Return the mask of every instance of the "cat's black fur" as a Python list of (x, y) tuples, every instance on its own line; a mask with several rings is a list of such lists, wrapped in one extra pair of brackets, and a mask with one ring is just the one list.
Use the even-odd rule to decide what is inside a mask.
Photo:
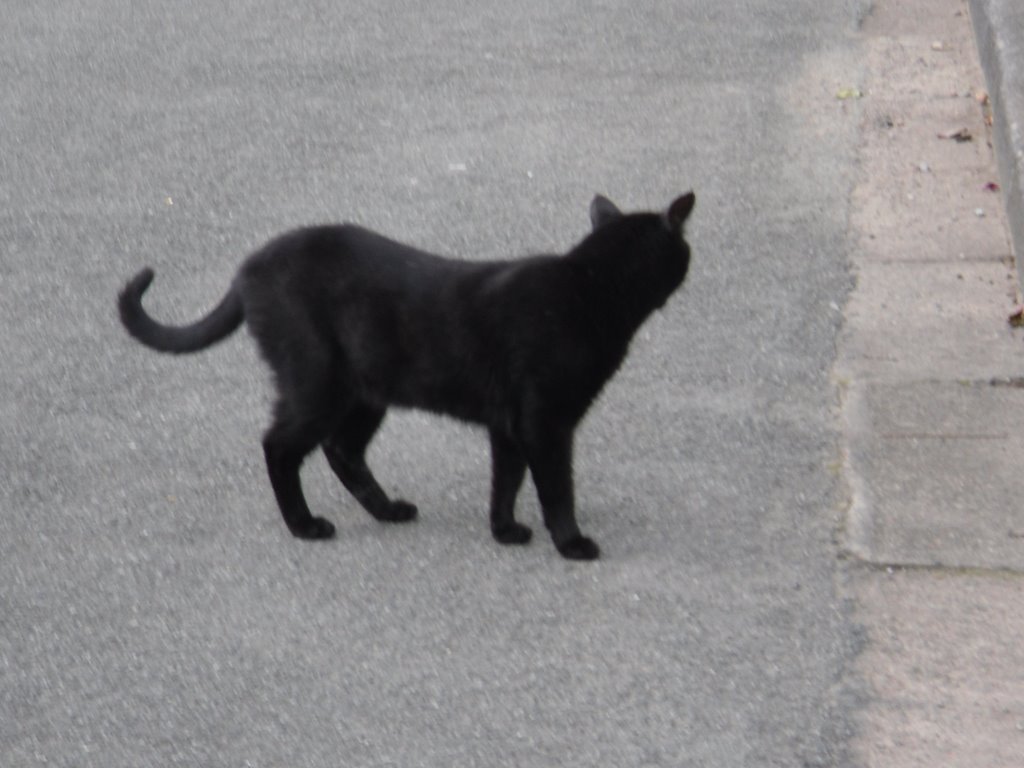
[(339, 480), (375, 519), (392, 522), (412, 520), (417, 507), (386, 495), (365, 463), (365, 451), (389, 406), (422, 408), (488, 427), (493, 467), (490, 518), (494, 538), (505, 544), (526, 544), (532, 531), (514, 519), (514, 502), (528, 467), (534, 480), (546, 525), (560, 554), (571, 559), (596, 559), (599, 547), (580, 532), (575, 517), (572, 465), (573, 432), (595, 397), (620, 365), (635, 331), (683, 282), (691, 255), (682, 230), (696, 200), (691, 192), (675, 200), (664, 212), (623, 214), (608, 200), (598, 195), (590, 206), (594, 231), (567, 254), (483, 263), (440, 258), (352, 225), (297, 229), (275, 239), (245, 260), (226, 296), (207, 317), (180, 329), (157, 323), (143, 310), (141, 298), (153, 279), (153, 270), (142, 270), (119, 295), (120, 316), (129, 333), (149, 348), (171, 353), (197, 352), (226, 337), (246, 321), (275, 377), (279, 396), (263, 445), (271, 484), (285, 522), (295, 536), (312, 540), (332, 537), (332, 523), (311, 514), (301, 490), (299, 470), (304, 457), (320, 445)]

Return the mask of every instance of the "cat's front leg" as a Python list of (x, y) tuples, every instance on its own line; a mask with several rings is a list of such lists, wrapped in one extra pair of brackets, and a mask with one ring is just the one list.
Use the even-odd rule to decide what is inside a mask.
[(514, 517), (515, 500), (526, 473), (526, 461), (519, 449), (511, 439), (491, 428), (490, 435), (492, 462), (492, 486), (490, 516), (492, 534), (497, 541), (503, 544), (527, 544), (533, 535), (530, 528), (516, 521)]
[(582, 560), (592, 560), (598, 558), (600, 550), (595, 542), (581, 533), (575, 518), (574, 494), (572, 471), (572, 432), (564, 433), (542, 433), (527, 442), (527, 460), (541, 504), (545, 524), (559, 553), (567, 559)]

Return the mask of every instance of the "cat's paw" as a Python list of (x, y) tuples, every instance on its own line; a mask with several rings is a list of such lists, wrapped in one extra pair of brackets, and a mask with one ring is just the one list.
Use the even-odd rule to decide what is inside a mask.
[(556, 545), (559, 552), (563, 557), (573, 560), (593, 560), (599, 557), (600, 551), (598, 546), (594, 541), (587, 537), (581, 535), (577, 535), (560, 544)]
[(411, 521), (416, 518), (418, 511), (416, 506), (409, 502), (402, 500), (396, 500), (389, 503), (388, 507), (380, 513), (376, 515), (377, 519), (383, 522), (398, 523)]
[(492, 533), (495, 539), (500, 543), (507, 545), (522, 545), (528, 543), (532, 537), (532, 532), (530, 528), (522, 524), (513, 521), (496, 527), (492, 527)]
[(314, 540), (329, 539), (334, 537), (336, 530), (334, 525), (326, 519), (319, 517), (310, 517), (307, 521), (290, 526), (291, 533), (297, 538), (308, 540)]

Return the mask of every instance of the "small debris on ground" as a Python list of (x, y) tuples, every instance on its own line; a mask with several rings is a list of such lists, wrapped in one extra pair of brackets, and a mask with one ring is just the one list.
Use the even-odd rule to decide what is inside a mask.
[(1012, 327), (1018, 328), (1019, 327), (1024, 327), (1024, 306), (1017, 308), (1008, 318), (1008, 324)]
[(930, 173), (931, 169), (930, 165), (926, 162), (922, 162), (917, 165), (918, 172), (926, 173)]
[(969, 142), (973, 140), (973, 136), (968, 128), (962, 128), (938, 133), (938, 138), (953, 140), (959, 143)]
[(848, 87), (838, 89), (835, 97), (840, 100), (860, 99), (864, 95), (862, 91), (857, 88)]
[(1000, 188), (999, 184), (994, 182), (987, 182), (983, 187), (983, 191), (995, 192), (999, 192)]

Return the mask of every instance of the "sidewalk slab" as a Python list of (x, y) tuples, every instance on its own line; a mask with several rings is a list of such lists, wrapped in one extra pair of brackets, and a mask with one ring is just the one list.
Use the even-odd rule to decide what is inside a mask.
[(1020, 471), (1024, 449), (1024, 390), (1012, 379), (967, 383), (931, 381), (862, 385), (847, 394), (847, 412), (850, 434), (850, 470), (857, 475), (862, 505), (853, 509), (849, 529), (850, 549), (871, 563), (1010, 570), (1024, 573), (1024, 518), (1019, 509), (1024, 493), (1024, 472)]
[(861, 260), (858, 266), (858, 288), (847, 305), (843, 358), (835, 371), (845, 381), (986, 380), (993, 377), (1024, 374), (1024, 336), (1005, 322), (1014, 305), (1015, 277), (1011, 263), (1002, 260), (988, 261), (949, 260), (932, 262)]
[(856, 751), (863, 768), (1005, 768), (1020, 765), (1024, 749), (1024, 629), (1024, 580), (998, 575), (943, 574), (931, 571), (895, 570), (890, 573), (861, 575), (853, 586), (859, 602), (858, 618), (868, 626), (868, 643), (858, 665), (873, 694), (873, 703), (863, 715)]
[[(933, 29), (930, 34), (869, 39), (873, 84), (864, 100), (862, 155), (871, 162), (872, 176), (869, 183), (858, 185), (853, 194), (859, 260), (900, 260), (973, 259), (1002, 257), (1009, 254), (1000, 194), (992, 185), (998, 182), (978, 94), (984, 94), (984, 78), (976, 66), (965, 72), (956, 62), (975, 56), (972, 39), (966, 34), (961, 44), (949, 30)], [(967, 128), (968, 141), (941, 138)], [(966, 28), (965, 19), (946, 19)], [(879, 28), (882, 21), (872, 20), (872, 28)]]
[(1018, 274), (1024, 284), (1020, 257), (1024, 252), (1024, 114), (1024, 5), (1018, 0), (970, 0), (970, 9), (976, 35), (981, 64), (986, 76), (993, 110), (993, 133), (1005, 204), (1015, 253), (1018, 257)]

